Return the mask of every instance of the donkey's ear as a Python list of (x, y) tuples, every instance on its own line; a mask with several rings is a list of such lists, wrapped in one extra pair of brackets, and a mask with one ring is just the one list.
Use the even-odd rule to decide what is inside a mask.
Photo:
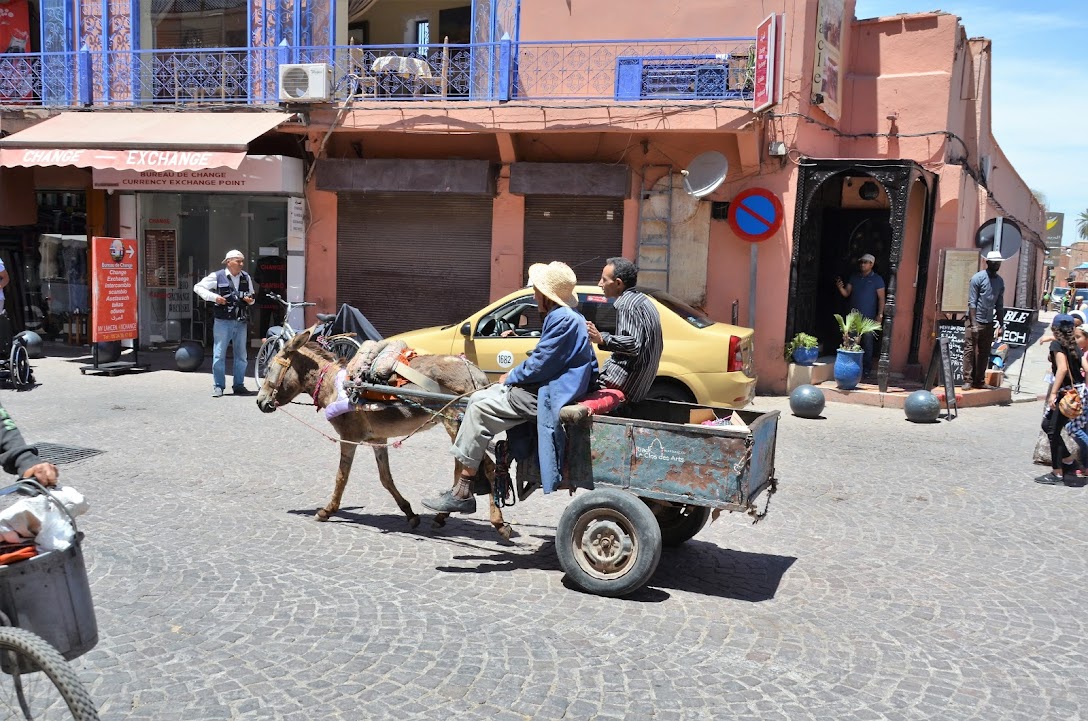
[(293, 352), (305, 345), (311, 339), (312, 329), (307, 329), (293, 336), (287, 345), (284, 350), (288, 352)]

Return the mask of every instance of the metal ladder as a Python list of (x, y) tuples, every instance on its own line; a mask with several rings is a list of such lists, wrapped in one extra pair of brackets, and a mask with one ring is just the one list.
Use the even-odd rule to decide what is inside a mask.
[[(673, 187), (673, 169), (672, 165), (651, 164), (642, 166), (642, 178), (640, 188), (637, 258), (637, 265), (639, 269), (639, 284), (669, 291), (669, 263), (672, 225)], [(653, 187), (663, 180), (668, 180), (663, 189)], [(660, 169), (665, 169), (665, 175), (660, 175)], [(653, 177), (653, 182), (647, 179)]]

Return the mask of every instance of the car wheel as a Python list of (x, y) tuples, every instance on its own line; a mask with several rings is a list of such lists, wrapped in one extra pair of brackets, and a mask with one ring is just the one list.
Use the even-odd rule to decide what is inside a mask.
[(652, 385), (646, 397), (649, 400), (672, 401), (677, 402), (694, 403), (696, 399), (689, 389), (680, 382), (666, 379), (657, 379)]

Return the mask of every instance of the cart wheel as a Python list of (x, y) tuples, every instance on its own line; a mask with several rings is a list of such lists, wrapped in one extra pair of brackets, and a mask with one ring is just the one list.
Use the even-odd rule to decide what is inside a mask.
[(22, 343), (16, 342), (13, 345), (10, 357), (10, 377), (12, 385), (15, 389), (22, 389), (29, 388), (32, 384), (32, 379), (28, 353), (26, 348)]
[(647, 499), (643, 499), (653, 511), (661, 530), (662, 544), (667, 547), (677, 546), (691, 539), (704, 527), (708, 520), (711, 512), (709, 508), (696, 506), (687, 506), (687, 514), (683, 514), (684, 506), (652, 501)]
[(579, 495), (565, 508), (557, 527), (556, 546), (560, 565), (571, 581), (581, 589), (597, 595), (614, 597), (628, 594), (642, 587), (656, 570), (661, 555), (661, 530), (650, 509), (637, 497), (622, 491), (604, 488)]
[(360, 342), (351, 336), (344, 335), (328, 340), (328, 350), (338, 358), (350, 360), (355, 354), (361, 346)]
[(258, 388), (262, 387), (264, 377), (271, 361), (283, 348), (287, 344), (283, 336), (275, 336), (264, 340), (256, 356), (254, 367), (254, 375)]
[(0, 713), (6, 713), (5, 718), (48, 719), (70, 718), (79, 721), (97, 721), (99, 717), (92, 701), (74, 671), (56, 649), (32, 632), (20, 628), (2, 627), (0, 631), (0, 668), (8, 677), (0, 677)]

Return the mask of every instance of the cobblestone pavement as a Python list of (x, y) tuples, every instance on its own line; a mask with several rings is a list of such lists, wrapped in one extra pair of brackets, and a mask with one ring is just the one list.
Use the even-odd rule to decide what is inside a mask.
[[(0, 391), (0, 398), (29, 439), (101, 449), (106, 453), (62, 467), (63, 479), (87, 494), (93, 508), (81, 523), (102, 640), (75, 664), (106, 719), (725, 719), (1074, 719), (1088, 716), (1088, 665), (1085, 622), (1087, 488), (1038, 486), (1030, 479), (1046, 470), (1029, 462), (1038, 429), (1038, 404), (964, 410), (954, 422), (908, 424), (899, 411), (829, 403), (822, 420), (803, 420), (784, 413), (776, 446), (781, 489), (766, 521), (753, 527), (744, 517), (725, 515), (680, 549), (666, 551), (650, 585), (629, 600), (582, 595), (565, 585), (551, 541), (565, 497), (537, 495), (507, 512), (519, 535), (512, 545), (499, 540), (482, 514), (412, 531), (376, 479), (373, 458), (361, 450), (342, 512), (327, 524), (312, 520), (331, 492), (337, 448), (282, 412), (263, 416), (250, 398), (211, 398), (209, 373), (179, 374), (162, 355), (154, 372), (125, 376), (80, 376), (74, 358), (34, 361), (40, 385), (29, 392)], [(419, 435), (391, 453), (394, 475), (418, 511), (420, 498), (447, 485), (452, 471), (444, 437), (437, 431)], [(291, 414), (321, 426), (310, 408), (293, 405)], [(756, 407), (786, 409), (786, 398), (771, 398)]]

